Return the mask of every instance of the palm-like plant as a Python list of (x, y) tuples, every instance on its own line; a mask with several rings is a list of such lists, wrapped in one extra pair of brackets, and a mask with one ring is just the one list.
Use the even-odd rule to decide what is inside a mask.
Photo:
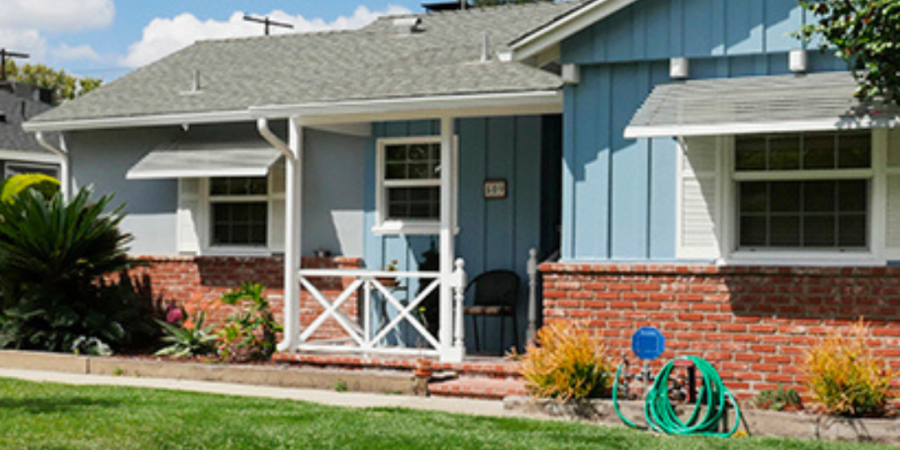
[(120, 231), (118, 227), (124, 217), (121, 206), (107, 213), (112, 197), (107, 195), (96, 201), (91, 201), (91, 191), (82, 189), (68, 204), (59, 194), (47, 199), (36, 190), (26, 190), (10, 202), (0, 202), (0, 319), (0, 346), (58, 351), (68, 351), (78, 338), (97, 338), (115, 347), (128, 341), (128, 324), (141, 320), (133, 292), (102, 281), (104, 275), (126, 269), (131, 265), (126, 252), (132, 237)]

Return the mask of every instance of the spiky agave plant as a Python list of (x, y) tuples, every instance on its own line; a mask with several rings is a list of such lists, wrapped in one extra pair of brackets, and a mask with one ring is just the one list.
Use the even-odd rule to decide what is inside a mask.
[(107, 213), (112, 196), (106, 196), (92, 202), (90, 189), (82, 189), (68, 203), (58, 194), (48, 200), (35, 190), (25, 190), (11, 202), (0, 202), (0, 312), (0, 346), (55, 351), (69, 351), (73, 343), (82, 337), (99, 339), (113, 346), (124, 343), (128, 337), (127, 324), (139, 318), (134, 295), (102, 280), (103, 275), (124, 270), (130, 266), (127, 250), (132, 237), (118, 229), (123, 217), (123, 205)]

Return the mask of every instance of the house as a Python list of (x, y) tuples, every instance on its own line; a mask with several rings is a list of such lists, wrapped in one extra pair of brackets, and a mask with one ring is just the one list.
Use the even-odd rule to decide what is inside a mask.
[[(806, 47), (789, 34), (810, 19), (795, 0), (585, 0), (384, 18), (358, 31), (203, 41), (28, 122), (27, 130), (63, 133), (74, 187), (91, 184), (127, 203), (130, 216), (122, 225), (137, 237), (132, 251), (156, 262), (148, 272), (158, 292), (206, 307), (217, 288), (250, 277), (284, 288), (285, 350), (438, 355), (443, 361), (460, 361), (471, 348), (471, 324), (463, 318), (466, 278), (490, 269), (510, 269), (520, 274), (519, 331), (528, 323), (528, 307), (542, 310), (543, 320), (582, 320), (616, 352), (627, 350), (631, 333), (641, 325), (656, 325), (669, 337), (666, 358), (679, 353), (700, 354), (713, 362), (734, 391), (743, 394), (803, 380), (796, 367), (814, 339), (862, 316), (873, 321), (872, 344), (896, 366), (900, 364), (900, 270), (891, 266), (900, 257), (900, 121), (893, 108), (859, 104), (853, 97), (855, 83), (841, 60)], [(432, 295), (439, 295), (438, 324), (423, 324), (415, 309)], [(543, 285), (541, 305), (526, 281), (539, 260)]]
[(40, 173), (59, 178), (60, 158), (52, 153), (33, 136), (22, 129), (22, 124), (29, 119), (52, 108), (52, 95), (49, 91), (18, 82), (8, 81), (0, 81), (0, 171), (0, 180), (22, 173)]

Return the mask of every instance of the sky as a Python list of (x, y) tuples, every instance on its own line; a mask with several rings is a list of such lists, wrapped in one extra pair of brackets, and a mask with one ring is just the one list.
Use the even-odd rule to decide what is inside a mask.
[(263, 25), (242, 21), (243, 13), (261, 16), (269, 16), (276, 20), (293, 24), (294, 30), (273, 29), (273, 33), (300, 32), (358, 28), (385, 14), (398, 14), (421, 11), (420, 0), (68, 0), (0, 0), (0, 48), (28, 53), (32, 56), (29, 62), (44, 63), (79, 76), (88, 76), (111, 80), (184, 47), (199, 39), (263, 34)]

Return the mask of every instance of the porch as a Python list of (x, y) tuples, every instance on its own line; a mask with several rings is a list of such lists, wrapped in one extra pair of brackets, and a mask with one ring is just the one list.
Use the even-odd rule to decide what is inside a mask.
[[(475, 347), (470, 339), (473, 323), (464, 313), (473, 300), (468, 281), (481, 273), (502, 268), (518, 276), (512, 321), (478, 319), (483, 345), (495, 354), (502, 354), (517, 342), (520, 348), (539, 322), (537, 265), (557, 247), (556, 226), (542, 217), (559, 217), (546, 209), (559, 208), (558, 193), (543, 189), (544, 158), (559, 162), (561, 133), (559, 116), (544, 116), (558, 108), (545, 105), (491, 111), (480, 108), (449, 117), (430, 118), (403, 113), (377, 116), (388, 121), (359, 121), (361, 117), (316, 118), (291, 116), (286, 142), (270, 131), (267, 118), (259, 121), (259, 133), (285, 156), (285, 266), (284, 339), (278, 349), (286, 355), (350, 354), (369, 362), (388, 356), (413, 359), (427, 357), (445, 363), (462, 363)], [(299, 267), (297, 256), (320, 244), (306, 238), (307, 224), (324, 221), (306, 212), (310, 197), (332, 190), (335, 180), (310, 188), (303, 165), (314, 154), (320, 172), (361, 162), (365, 167), (363, 190), (362, 267), (353, 270)], [(314, 146), (303, 134), (323, 129), (333, 133), (354, 133), (363, 138), (352, 160), (329, 156), (331, 149)], [(327, 280), (341, 280), (341, 291), (322, 289), (319, 284), (334, 285)], [(317, 252), (342, 255), (341, 249), (315, 247)], [(318, 333), (326, 326), (340, 331), (340, 335)], [(507, 328), (504, 341), (495, 338), (503, 325)], [(300, 299), (316, 309), (314, 317)], [(499, 189), (503, 194), (487, 193), (487, 189)], [(550, 181), (559, 174), (551, 169)], [(333, 217), (334, 209), (322, 211)], [(313, 229), (310, 236), (322, 235)]]

